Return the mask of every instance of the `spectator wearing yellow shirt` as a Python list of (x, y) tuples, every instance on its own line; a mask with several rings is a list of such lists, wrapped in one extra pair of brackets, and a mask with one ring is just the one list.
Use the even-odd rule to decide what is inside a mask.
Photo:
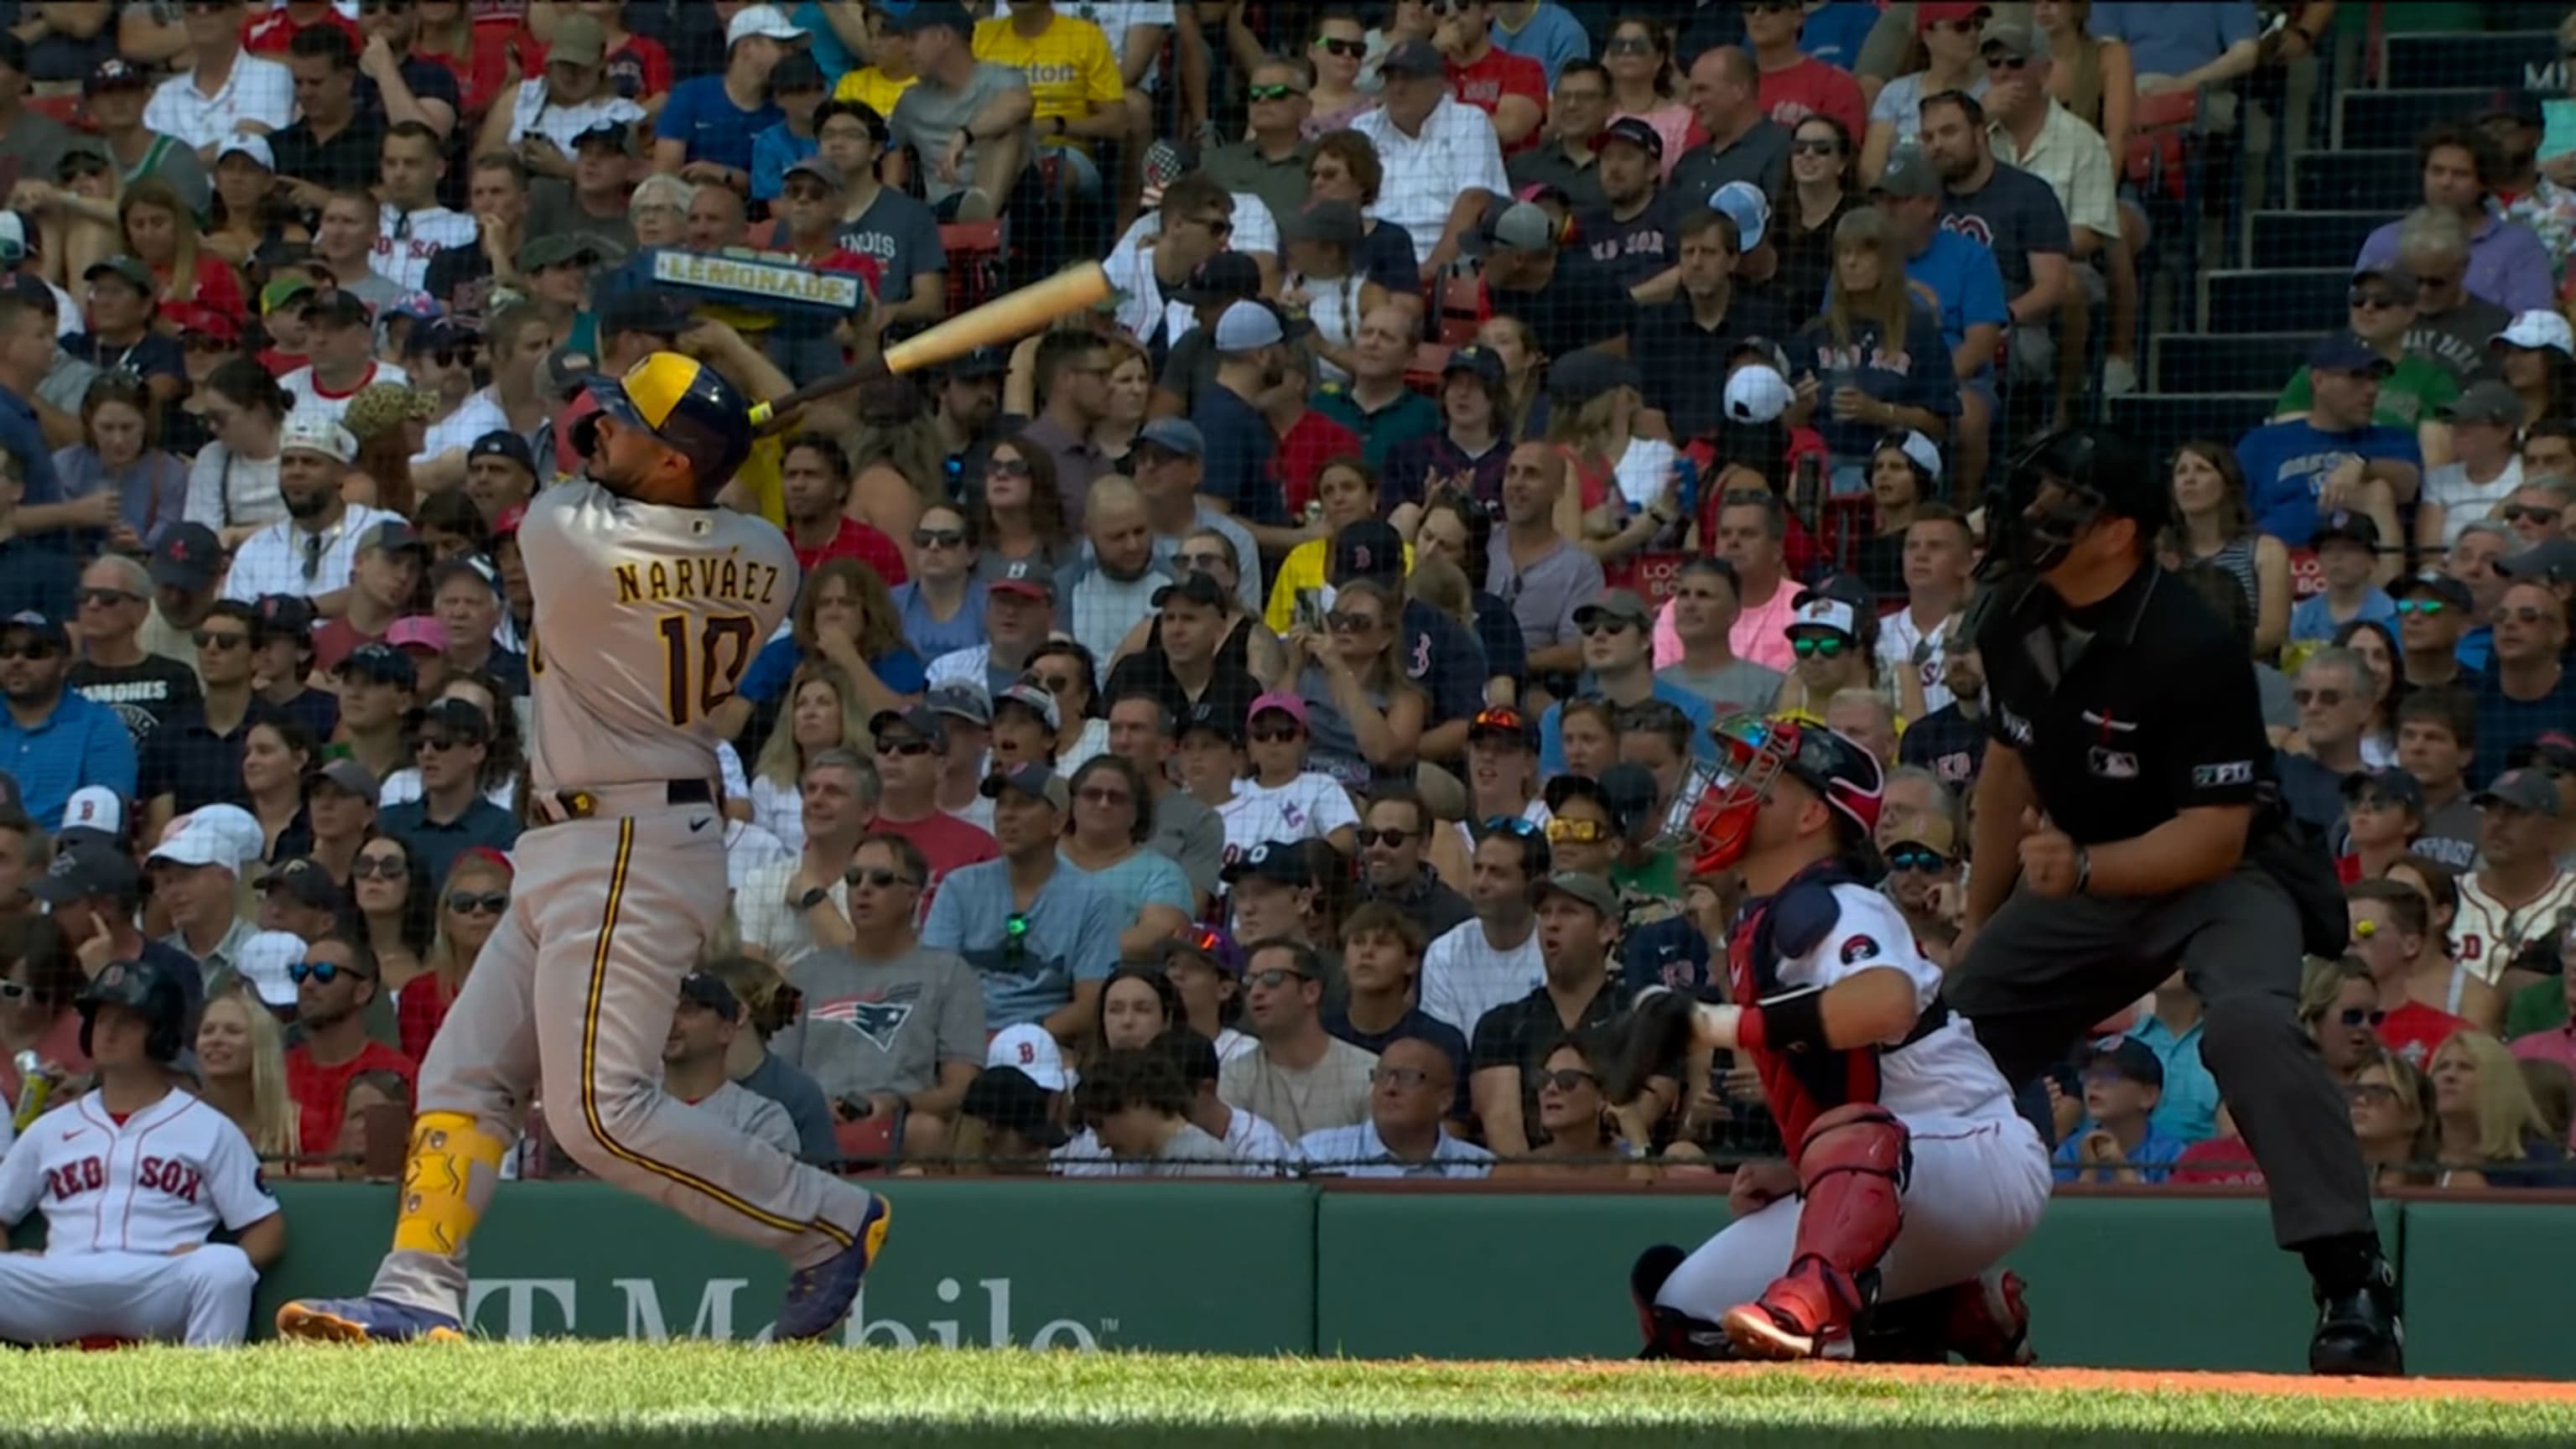
[[(861, 102), (881, 116), (891, 116), (900, 97), (913, 86), (917, 78), (913, 62), (911, 36), (888, 23), (887, 13), (873, 5), (866, 9), (867, 44), (862, 57), (865, 64), (840, 76), (832, 93), (832, 100)], [(883, 179), (890, 185), (902, 186), (904, 178), (898, 169), (904, 164), (899, 152), (888, 156)]]
[[(1301, 594), (1312, 595), (1312, 619), (1321, 619), (1334, 594), (1327, 584), (1327, 562), (1331, 539), (1348, 525), (1377, 517), (1378, 483), (1373, 471), (1358, 457), (1340, 457), (1325, 463), (1316, 477), (1316, 497), (1320, 507), (1321, 533), (1294, 546), (1280, 565), (1264, 616), (1273, 633), (1284, 635), (1299, 624), (1298, 605)], [(1410, 543), (1404, 549), (1405, 568), (1409, 574), (1413, 561)]]
[(1117, 139), (1127, 132), (1131, 119), (1119, 59), (1097, 24), (1058, 13), (1050, 0), (1020, 0), (1007, 17), (978, 22), (972, 47), (977, 60), (1015, 68), (1024, 74), (1034, 102), (1033, 128), (1039, 144), (1058, 158), (1068, 194), (1075, 197), (1098, 197), (1103, 179), (1091, 152), (1091, 142)]

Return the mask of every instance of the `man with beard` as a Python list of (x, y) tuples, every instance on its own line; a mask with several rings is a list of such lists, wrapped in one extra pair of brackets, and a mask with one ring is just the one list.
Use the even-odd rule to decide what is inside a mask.
[(70, 650), (69, 636), (61, 623), (30, 611), (0, 621), (0, 697), (5, 697), (6, 717), (0, 719), (0, 748), (18, 785), (19, 807), (35, 821), (59, 820), (72, 793), (85, 786), (106, 786), (123, 798), (132, 799), (137, 781), (135, 740), (114, 710), (66, 690)]
[(981, 476), (981, 462), (998, 439), (1015, 430), (1019, 420), (1004, 418), (1000, 408), (1002, 382), (1010, 367), (1009, 353), (999, 347), (982, 347), (958, 357), (929, 379), (930, 419), (938, 435), (945, 464), (945, 475), (939, 486), (952, 497), (960, 492), (962, 479), (970, 473)]
[(1473, 858), (1470, 899), (1477, 916), (1431, 941), (1423, 960), (1420, 996), (1423, 1011), (1463, 1032), (1471, 1032), (1486, 1012), (1543, 985), (1544, 973), (1536, 932), (1532, 885), (1547, 878), (1552, 855), (1540, 827), (1516, 818), (1497, 818), (1480, 832)]
[(336, 934), (307, 944), (303, 959), (288, 969), (296, 991), (296, 1023), (301, 1039), (284, 1056), (288, 1091), (298, 1111), (300, 1150), (310, 1156), (331, 1154), (343, 1126), (345, 1090), (351, 1077), (370, 1071), (392, 1071), (408, 1084), (417, 1076), (414, 1061), (367, 1035), (365, 1009), (381, 989), (373, 953), (364, 944)]
[(354, 440), (334, 415), (300, 410), (289, 416), (280, 433), (278, 474), (281, 499), (288, 516), (246, 539), (235, 554), (222, 597), (247, 603), (272, 593), (310, 597), (322, 619), (337, 619), (345, 613), (359, 541), (382, 522), (403, 523), (400, 515), (345, 502), (341, 486), (355, 452)]
[(1154, 598), (1175, 579), (1155, 557), (1154, 536), (1139, 487), (1123, 477), (1105, 477), (1093, 487), (1082, 524), (1091, 546), (1088, 564), (1069, 592), (1070, 634), (1098, 660), (1112, 659), (1125, 636), (1152, 610)]
[(1644, 119), (1628, 115), (1612, 122), (1593, 142), (1604, 206), (1577, 217), (1578, 232), (1591, 260), (1643, 304), (1669, 298), (1676, 282), (1665, 277), (1675, 260), (1675, 213), (1661, 190), (1663, 143), (1661, 135)]
[(138, 633), (144, 647), (154, 655), (192, 666), (197, 656), (193, 633), (217, 599), (217, 587), (226, 563), (221, 541), (206, 524), (182, 522), (168, 526), (152, 549), (148, 566), (154, 594), (153, 605)]
[(1409, 785), (1392, 784), (1376, 787), (1365, 801), (1359, 833), (1362, 896), (1366, 901), (1398, 908), (1422, 928), (1427, 938), (1438, 938), (1472, 917), (1475, 910), (1468, 900), (1442, 881), (1424, 858), (1436, 822), (1423, 798)]
[(1278, 465), (1276, 436), (1258, 401), (1286, 375), (1279, 353), (1287, 338), (1279, 313), (1260, 301), (1239, 301), (1226, 307), (1211, 332), (1217, 358), (1214, 381), (1198, 390), (1192, 414), (1204, 440), (1201, 491), (1209, 505), (1243, 523), (1265, 553), (1284, 554), (1303, 538), (1288, 518)]
[(1109, 751), (1132, 762), (1144, 779), (1151, 807), (1152, 832), (1146, 847), (1177, 862), (1202, 903), (1216, 891), (1223, 862), (1225, 826), (1216, 812), (1181, 788), (1172, 775), (1171, 763), (1177, 744), (1178, 716), (1157, 693), (1144, 691), (1108, 694)]
[(1953, 617), (1940, 636), (1943, 687), (1951, 696), (1950, 702), (1917, 720), (1900, 739), (1898, 758), (1902, 764), (1928, 769), (1953, 789), (1964, 790), (1974, 783), (1983, 758), (1987, 734), (1983, 696), (1985, 675), (1976, 640), (1962, 613)]
[(902, 553), (893, 540), (879, 530), (846, 514), (853, 484), (848, 458), (838, 439), (828, 434), (809, 431), (794, 434), (785, 444), (780, 463), (781, 502), (788, 538), (796, 553), (800, 569), (808, 575), (830, 558), (855, 558), (871, 567), (889, 587), (904, 583), (908, 576)]
[(2053, 329), (2072, 292), (2071, 236), (2064, 208), (2044, 180), (1996, 160), (1989, 141), (1985, 108), (1972, 98), (1953, 93), (1928, 99), (1922, 105), (1923, 144), (1942, 179), (1941, 226), (1986, 244), (1994, 256), (2004, 282), (2013, 344), (2010, 362), (2014, 376), (2037, 379), (2055, 377)]
[(726, 1058), (743, 1025), (743, 1006), (719, 977), (695, 970), (682, 978), (677, 1005), (662, 1053), (664, 1090), (722, 1123), (730, 1130), (794, 1157), (800, 1150), (798, 1134), (785, 1109), (775, 1101), (750, 1091), (730, 1079)]

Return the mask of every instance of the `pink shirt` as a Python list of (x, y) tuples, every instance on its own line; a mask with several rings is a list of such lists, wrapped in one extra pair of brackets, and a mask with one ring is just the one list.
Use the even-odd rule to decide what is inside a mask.
[[(1796, 659), (1786, 632), (1800, 588), (1784, 576), (1765, 605), (1744, 607), (1730, 631), (1730, 648), (1737, 658), (1787, 673), (1793, 668)], [(1654, 661), (1658, 669), (1681, 661), (1684, 652), (1668, 602), (1657, 614), (1653, 641)]]

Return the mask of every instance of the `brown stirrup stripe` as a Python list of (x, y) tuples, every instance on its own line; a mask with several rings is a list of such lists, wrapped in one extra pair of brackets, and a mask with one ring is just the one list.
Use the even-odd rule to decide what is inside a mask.
[(619, 1143), (607, 1133), (598, 1106), (595, 1082), (599, 1022), (609, 957), (631, 860), (636, 822), (622, 818), (601, 928), (587, 988), (583, 1024), (580, 1102), (584, 1123), (594, 1140), (618, 1159), (701, 1193), (759, 1223), (787, 1233), (817, 1232), (846, 1250), (853, 1243), (851, 1234), (822, 1220), (799, 1222), (773, 1214), (694, 1174), (659, 1161)]

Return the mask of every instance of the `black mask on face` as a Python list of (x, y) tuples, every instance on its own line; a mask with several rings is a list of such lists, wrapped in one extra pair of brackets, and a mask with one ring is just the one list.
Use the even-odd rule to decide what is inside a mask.
[(1988, 511), (1988, 547), (1977, 574), (1983, 580), (2044, 574), (2063, 563), (2086, 526), (2107, 511), (2133, 519), (2141, 532), (2151, 536), (2163, 525), (2165, 494), (2134, 449), (2115, 436), (2085, 427), (2052, 433), (2037, 439), (2009, 464), (2004, 494)]

